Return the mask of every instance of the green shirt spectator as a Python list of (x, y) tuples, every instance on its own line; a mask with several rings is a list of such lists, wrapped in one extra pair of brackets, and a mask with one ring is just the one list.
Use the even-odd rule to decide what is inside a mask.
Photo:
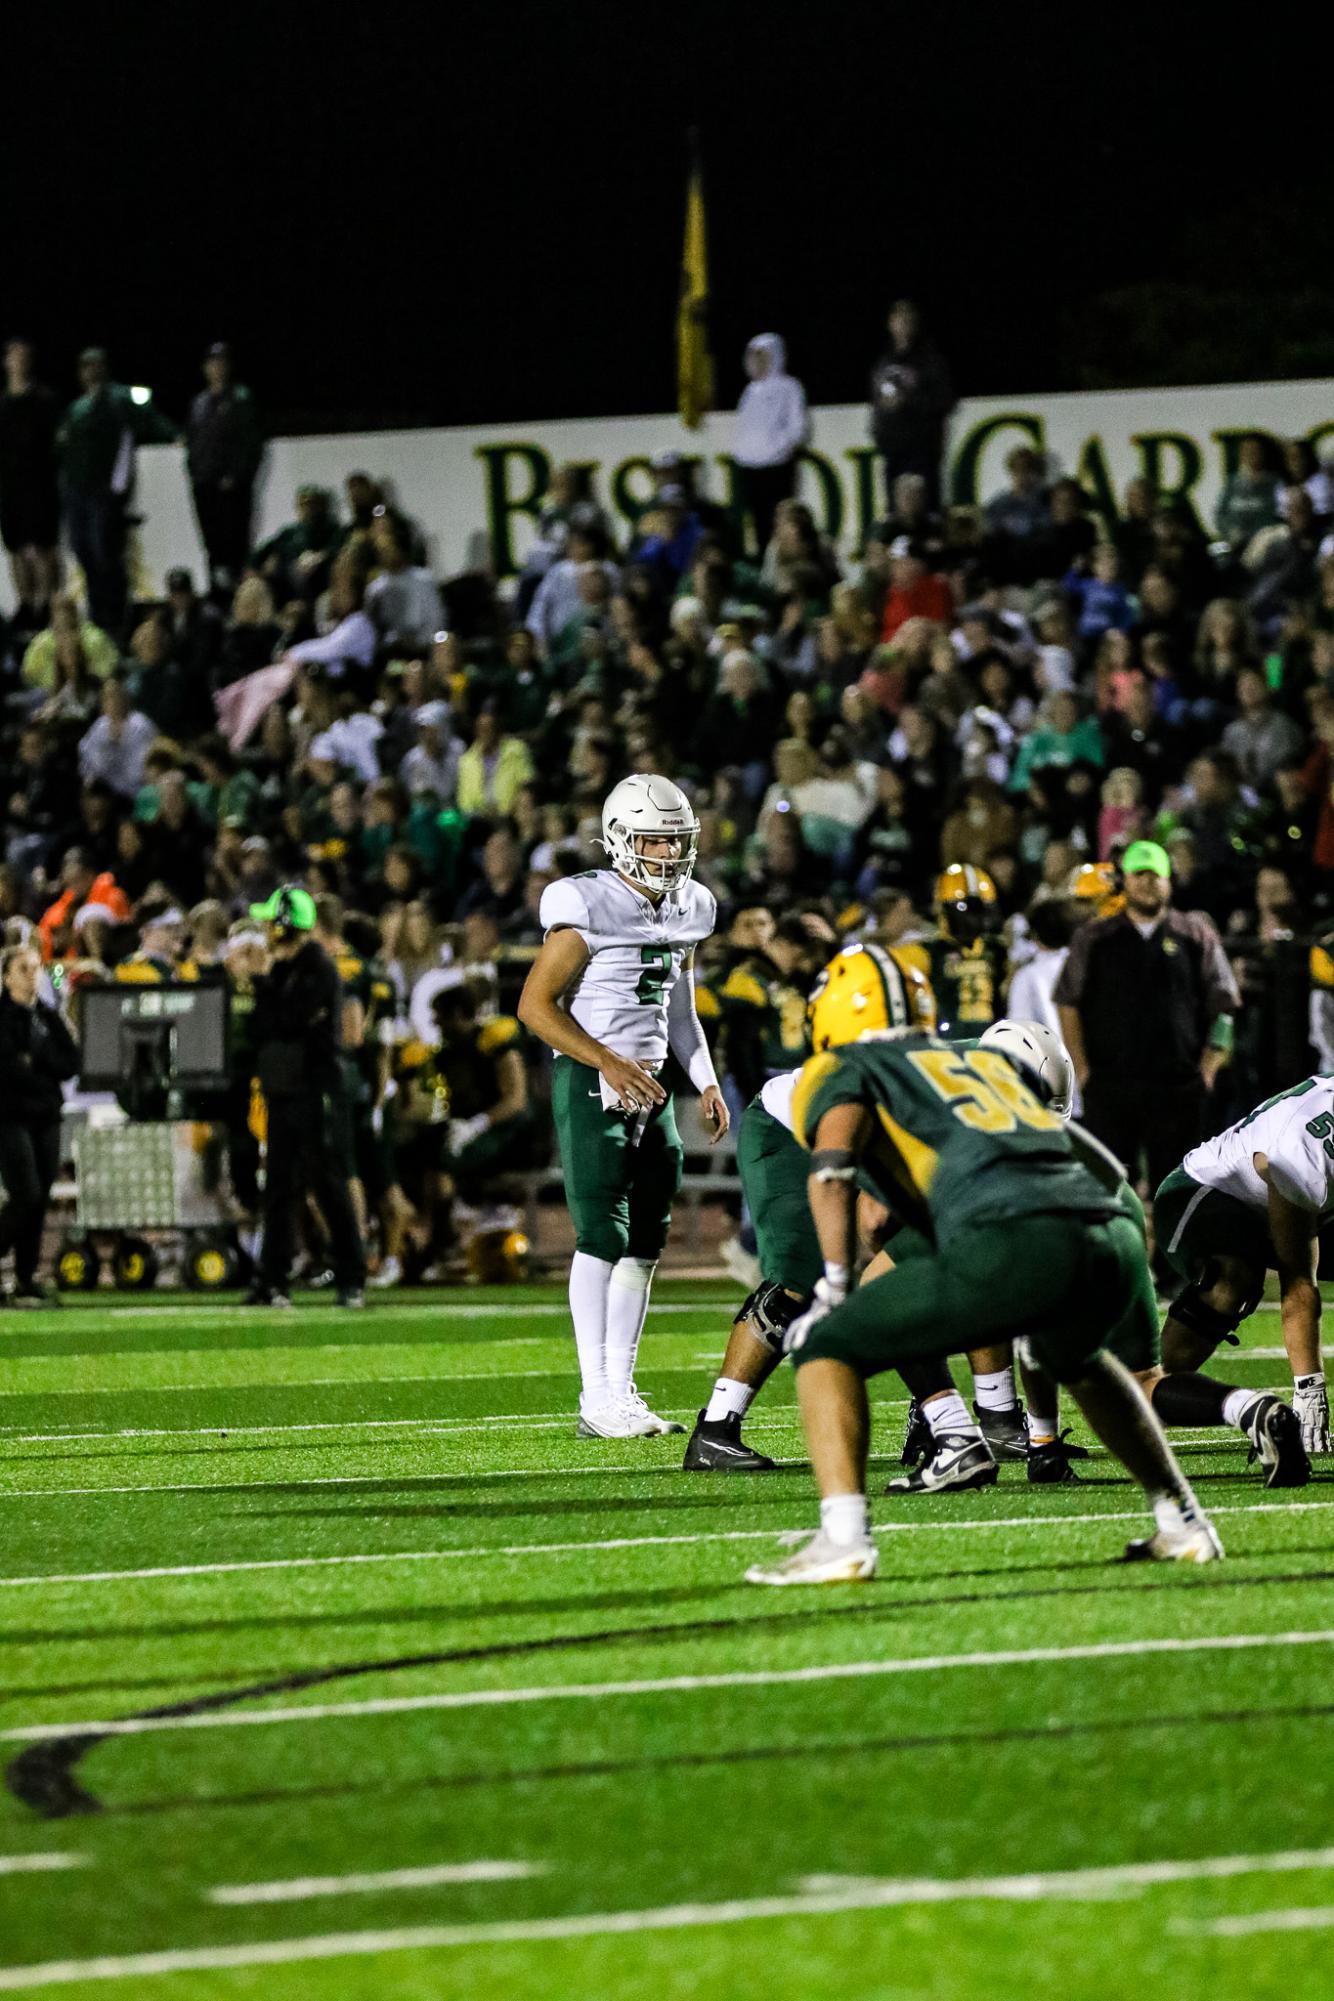
[(1095, 717), (1080, 717), (1075, 697), (1061, 690), (1048, 696), (1039, 710), (1037, 725), (1020, 743), (1019, 752), (1009, 779), (1009, 790), (1018, 793), (1025, 793), (1033, 773), (1045, 767), (1068, 768), (1076, 764), (1088, 764), (1100, 770), (1106, 760), (1100, 725)]

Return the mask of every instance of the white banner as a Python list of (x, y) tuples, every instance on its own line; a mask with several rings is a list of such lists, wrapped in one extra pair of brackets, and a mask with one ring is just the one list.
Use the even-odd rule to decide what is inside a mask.
[[(433, 567), (444, 576), (494, 560), (501, 575), (523, 560), (553, 467), (568, 459), (593, 466), (597, 493), (626, 529), (651, 488), (648, 463), (654, 453), (673, 445), (698, 462), (700, 486), (725, 501), (732, 483), (730, 413), (711, 417), (698, 432), (687, 432), (674, 415), (274, 439), (268, 449), (257, 506), (257, 541), (292, 519), (295, 487), (311, 481), (336, 489), (357, 468), (390, 480), (399, 505), (424, 526)], [(1028, 440), (1045, 453), (1052, 474), (1071, 473), (1081, 480), (1097, 510), (1110, 519), (1129, 479), (1143, 473), (1164, 493), (1188, 500), (1207, 527), (1242, 437), (1255, 429), (1279, 439), (1304, 437), (1334, 450), (1334, 382), (1312, 381), (967, 400), (954, 412), (949, 435), (947, 494), (959, 502), (984, 501), (1004, 485), (1004, 458), (1017, 442)], [(826, 532), (851, 551), (884, 508), (883, 471), (869, 438), (865, 405), (825, 406), (813, 411), (813, 440), (802, 469), (801, 490)], [(148, 586), (159, 589), (168, 568), (182, 563), (202, 579), (203, 564), (179, 447), (149, 447), (139, 453), (137, 508), (145, 517), (138, 545)]]

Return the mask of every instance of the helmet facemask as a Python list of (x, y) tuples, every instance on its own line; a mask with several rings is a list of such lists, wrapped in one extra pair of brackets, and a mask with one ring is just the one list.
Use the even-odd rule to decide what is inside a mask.
[[(621, 821), (612, 822), (607, 829), (603, 844), (617, 872), (654, 897), (667, 894), (690, 879), (695, 865), (698, 845), (698, 820), (686, 826), (632, 831)], [(676, 854), (663, 856), (644, 854), (644, 844), (670, 842), (675, 844)]]

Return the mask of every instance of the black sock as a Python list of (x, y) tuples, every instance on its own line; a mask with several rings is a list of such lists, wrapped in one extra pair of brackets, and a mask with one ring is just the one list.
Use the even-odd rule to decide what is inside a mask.
[(1186, 1372), (1162, 1377), (1154, 1387), (1151, 1399), (1153, 1411), (1165, 1427), (1198, 1427), (1224, 1426), (1223, 1403), (1233, 1387), (1198, 1373)]
[(897, 1366), (897, 1372), (911, 1395), (920, 1403), (928, 1397), (953, 1390), (955, 1386), (947, 1357), (920, 1357), (906, 1359)]

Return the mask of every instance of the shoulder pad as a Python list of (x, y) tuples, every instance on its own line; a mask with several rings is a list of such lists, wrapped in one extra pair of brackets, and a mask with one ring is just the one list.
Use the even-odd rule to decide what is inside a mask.
[(767, 1005), (768, 996), (762, 983), (755, 975), (744, 967), (738, 967), (729, 976), (722, 990), (722, 1000), (737, 1001), (761, 1008)]
[(1309, 976), (1314, 984), (1321, 987), (1334, 988), (1334, 959), (1324, 944), (1317, 944), (1311, 948), (1309, 959)]
[(482, 1054), (493, 1054), (511, 1045), (523, 1035), (520, 1023), (512, 1016), (498, 1016), (482, 1025), (478, 1032), (477, 1047)]

